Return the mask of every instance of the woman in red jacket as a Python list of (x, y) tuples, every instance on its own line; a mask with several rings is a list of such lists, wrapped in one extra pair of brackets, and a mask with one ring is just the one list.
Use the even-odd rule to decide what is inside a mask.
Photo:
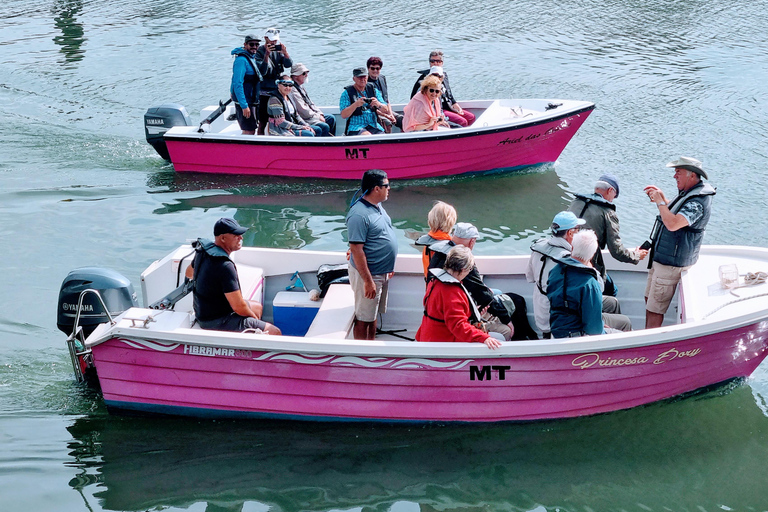
[(449, 251), (443, 269), (430, 269), (436, 278), (428, 283), (424, 301), (424, 314), (421, 325), (416, 334), (416, 341), (441, 342), (482, 342), (491, 349), (499, 348), (502, 344), (474, 325), (472, 321), (477, 322), (480, 317), (479, 311), (461, 282), (474, 267), (474, 258), (469, 248), (459, 245)]

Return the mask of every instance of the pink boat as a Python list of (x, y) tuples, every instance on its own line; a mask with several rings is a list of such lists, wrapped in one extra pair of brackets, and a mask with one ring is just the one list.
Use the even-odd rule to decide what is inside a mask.
[[(531, 166), (555, 162), (565, 147), (594, 109), (594, 103), (568, 100), (506, 99), (462, 102), (462, 106), (476, 115), (477, 119), (471, 127), (428, 132), (395, 133), (369, 136), (310, 138), (242, 135), (237, 122), (227, 120), (234, 111), (234, 106), (208, 107), (202, 111), (202, 117), (213, 121), (192, 125), (183, 106), (172, 104), (151, 108), (145, 115), (145, 128), (147, 139), (163, 157), (170, 160), (177, 172), (261, 175), (306, 178), (359, 179), (365, 170), (376, 168), (385, 170), (391, 179), (410, 179), (457, 175), (467, 173), (508, 172)], [(343, 134), (344, 121), (336, 108), (324, 108), (324, 113), (336, 115), (338, 131)], [(393, 105), (395, 110), (402, 110), (403, 105)]]
[[(345, 263), (344, 253), (244, 248), (234, 254), (245, 296), (264, 302), (265, 316), (286, 331), (298, 329), (294, 336), (276, 336), (208, 331), (196, 327), (189, 295), (177, 303), (174, 311), (133, 307), (95, 329), (82, 344), (70, 337), (70, 347), (78, 374), (82, 365), (95, 370), (109, 411), (206, 417), (249, 417), (333, 421), (438, 422), (488, 422), (536, 420), (582, 416), (625, 409), (681, 395), (724, 382), (749, 377), (768, 354), (768, 283), (732, 288), (735, 283), (721, 281), (721, 265), (734, 264), (741, 275), (768, 267), (767, 248), (704, 246), (698, 263), (685, 273), (677, 297), (661, 328), (642, 331), (644, 317), (643, 294), (646, 270), (604, 257), (620, 288), (623, 309), (634, 322), (634, 332), (568, 339), (512, 341), (493, 351), (478, 343), (422, 343), (409, 340), (421, 322), (424, 286), (420, 255), (398, 255), (395, 278), (391, 281), (389, 310), (381, 319), (382, 332), (375, 341), (363, 342), (350, 339), (354, 300), (348, 285), (334, 284), (319, 304), (307, 300), (307, 292), (285, 291), (297, 274), (308, 287), (315, 287), (318, 265)], [(476, 263), (490, 286), (524, 295), (530, 306), (532, 287), (523, 277), (527, 256), (478, 256)], [(142, 275), (143, 303), (155, 302), (175, 287), (179, 269), (187, 266), (191, 250), (187, 245), (154, 263)], [(88, 306), (70, 305), (64, 309), (90, 311)]]

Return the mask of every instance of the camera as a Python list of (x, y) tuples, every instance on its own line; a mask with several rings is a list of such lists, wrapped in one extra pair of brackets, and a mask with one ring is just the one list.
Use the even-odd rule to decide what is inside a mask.
[(274, 51), (280, 52), (281, 50), (282, 52), (282, 44), (280, 43), (275, 43), (274, 47)]
[(373, 98), (363, 98), (363, 101), (367, 104), (371, 104), (373, 100)]

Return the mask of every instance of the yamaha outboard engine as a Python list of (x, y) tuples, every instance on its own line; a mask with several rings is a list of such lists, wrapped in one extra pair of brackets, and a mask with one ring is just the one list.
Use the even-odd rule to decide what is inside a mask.
[(184, 106), (172, 103), (168, 103), (155, 107), (149, 108), (144, 116), (146, 140), (158, 153), (163, 158), (170, 161), (168, 150), (163, 136), (167, 130), (175, 126), (188, 126), (192, 125), (188, 114)]
[[(73, 331), (81, 292), (88, 289), (97, 290), (109, 313), (113, 318), (131, 307), (138, 306), (137, 296), (131, 283), (127, 278), (112, 270), (94, 267), (87, 267), (71, 271), (61, 285), (58, 304), (57, 325), (60, 330), (69, 336)], [(79, 321), (79, 326), (83, 327), (83, 333), (87, 338), (99, 324), (108, 322), (109, 318), (105, 312), (101, 302), (95, 293), (84, 294)]]

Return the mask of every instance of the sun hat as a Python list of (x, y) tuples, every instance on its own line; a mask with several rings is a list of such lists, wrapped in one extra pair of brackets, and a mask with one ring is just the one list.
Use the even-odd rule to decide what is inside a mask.
[(214, 236), (218, 236), (224, 234), (230, 234), (240, 235), (246, 232), (247, 228), (243, 227), (235, 220), (231, 218), (221, 218), (214, 224)]
[(703, 170), (703, 166), (702, 162), (696, 159), (689, 157), (683, 156), (665, 165), (669, 168), (682, 168), (693, 172), (701, 176), (706, 179), (708, 179), (707, 173)]
[(266, 30), (265, 35), (264, 37), (268, 38), (272, 41), (279, 41), (280, 39), (280, 30), (273, 27), (271, 27)]
[(455, 225), (453, 236), (457, 238), (468, 239), (474, 239), (478, 238), (479, 234), (478, 230), (473, 224), (465, 222), (460, 222)]
[(619, 196), (619, 187), (618, 178), (614, 175), (610, 173), (605, 173), (600, 176), (598, 180), (606, 183), (612, 187), (616, 192), (616, 198), (620, 197)]
[(444, 75), (444, 71), (442, 66), (432, 66), (430, 69), (429, 73), (430, 75), (435, 74), (441, 77), (445, 76)]
[(584, 225), (586, 221), (575, 216), (575, 214), (569, 211), (562, 211), (555, 216), (552, 222), (551, 228), (554, 233), (572, 229), (580, 225)]
[(295, 63), (291, 68), (290, 72), (291, 76), (298, 76), (310, 70), (302, 63)]

